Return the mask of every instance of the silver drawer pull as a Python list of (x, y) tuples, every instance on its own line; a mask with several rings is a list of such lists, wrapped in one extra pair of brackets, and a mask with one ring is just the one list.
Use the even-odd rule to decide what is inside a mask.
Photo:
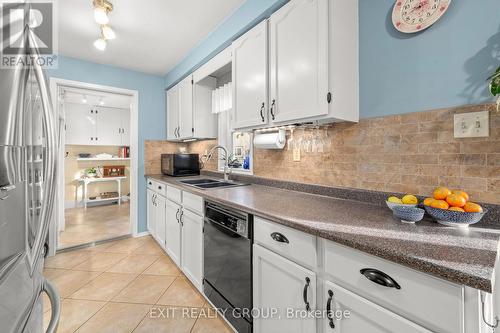
[(270, 235), (273, 240), (274, 240), (281, 243), (289, 243), (289, 240), (282, 234), (278, 232), (274, 232)]

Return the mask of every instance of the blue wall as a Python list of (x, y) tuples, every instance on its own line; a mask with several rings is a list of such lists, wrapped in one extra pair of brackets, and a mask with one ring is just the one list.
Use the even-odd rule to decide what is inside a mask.
[(144, 140), (155, 139), (164, 139), (166, 135), (165, 123), (164, 92), (164, 78), (159, 76), (150, 75), (116, 67), (98, 64), (61, 56), (59, 59), (59, 68), (55, 70), (51, 70), (47, 71), (48, 76), (90, 83), (111, 86), (139, 91), (139, 125), (138, 134), (139, 138), (138, 167), (138, 223), (139, 221), (138, 232), (146, 231), (146, 184), (144, 176)]
[(453, 0), (450, 7), (441, 20), (425, 31), (411, 36), (397, 32), (392, 25), (391, 15), (394, 0), (360, 0), (360, 113), (364, 117), (411, 112), (494, 100), (488, 93), (486, 79), (500, 64), (500, 4), (498, 0)]
[[(360, 32), (360, 117), (369, 117), (418, 111), (488, 101), (493, 101), (487, 91), (486, 79), (500, 63), (500, 6), (497, 0), (453, 0), (450, 8), (443, 18), (427, 30), (418, 34), (408, 35), (397, 32), (392, 25), (391, 16), (394, 0), (359, 0)], [(240, 8), (201, 43), (165, 77), (165, 86), (169, 87), (228, 45), (235, 38), (285, 3), (287, 0), (247, 0)]]

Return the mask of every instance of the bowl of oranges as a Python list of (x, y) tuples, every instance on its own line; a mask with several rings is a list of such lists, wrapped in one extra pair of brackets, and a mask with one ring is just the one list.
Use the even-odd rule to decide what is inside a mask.
[(479, 204), (470, 201), (469, 195), (465, 191), (457, 190), (450, 190), (445, 187), (439, 187), (434, 190), (432, 197), (426, 198), (423, 202), (426, 212), (439, 223), (447, 226), (460, 227), (467, 227), (472, 224), (479, 222), (486, 212)]

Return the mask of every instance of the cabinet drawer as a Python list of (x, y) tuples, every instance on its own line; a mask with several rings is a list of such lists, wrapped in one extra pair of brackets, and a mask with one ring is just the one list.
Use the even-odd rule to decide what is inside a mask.
[(254, 222), (254, 238), (256, 242), (273, 251), (282, 255), (294, 261), (302, 264), (308, 267), (317, 267), (316, 241), (316, 237), (300, 231), (284, 226), (265, 220), (256, 216)]
[(201, 216), (205, 215), (204, 214), (203, 200), (202, 197), (193, 194), (185, 191), (183, 193), (183, 207)]
[(167, 185), (166, 195), (168, 199), (180, 204), (182, 203), (182, 192), (180, 189), (170, 186)]
[[(329, 241), (325, 241), (325, 248), (324, 265), (326, 273), (331, 275), (335, 281), (361, 296), (370, 300), (434, 332), (462, 332), (463, 314), (463, 287), (445, 281), (413, 270), (337, 244)], [(371, 281), (360, 272), (364, 269), (376, 270), (373, 274), (380, 277), (380, 272), (384, 273), (399, 285), (400, 289), (383, 286)]]

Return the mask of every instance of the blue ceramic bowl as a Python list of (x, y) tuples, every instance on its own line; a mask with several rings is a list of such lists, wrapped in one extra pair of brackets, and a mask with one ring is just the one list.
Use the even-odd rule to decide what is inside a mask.
[(414, 223), (419, 221), (423, 219), (425, 212), (423, 209), (415, 207), (401, 206), (396, 206), (394, 207), (393, 208), (393, 215), (401, 220), (401, 222), (406, 223)]
[(432, 217), (439, 223), (447, 226), (460, 227), (467, 227), (472, 224), (478, 223), (487, 212), (488, 211), (484, 210), (480, 213), (476, 213), (460, 212), (441, 209), (428, 206), (424, 206), (428, 214)]

